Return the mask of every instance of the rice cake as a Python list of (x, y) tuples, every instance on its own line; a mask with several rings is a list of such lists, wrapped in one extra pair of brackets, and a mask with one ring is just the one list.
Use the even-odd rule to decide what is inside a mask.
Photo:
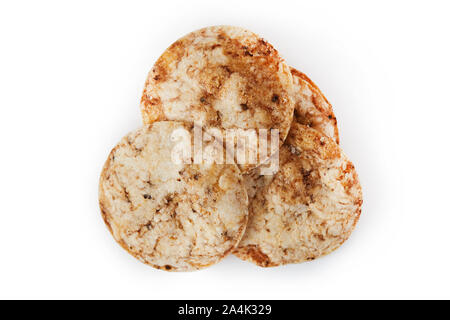
[(279, 156), (280, 166), (279, 171), (271, 176), (259, 176), (256, 180), (256, 192), (249, 205), (249, 220), (245, 234), (234, 253), (238, 257), (264, 267), (269, 267), (312, 260), (330, 253), (339, 247), (351, 234), (360, 216), (362, 203), (362, 193), (357, 174), (353, 165), (333, 140), (322, 133), (307, 126), (294, 123), (285, 144), (281, 147)]
[(99, 199), (102, 216), (106, 224), (116, 241), (126, 250), (141, 261), (156, 268), (171, 271), (190, 271), (200, 269), (216, 263), (233, 250), (243, 235), (248, 217), (248, 201), (241, 174), (236, 164), (218, 164), (214, 163), (190, 164), (173, 162), (172, 154), (177, 142), (172, 133), (179, 128), (192, 134), (193, 126), (185, 123), (170, 121), (157, 122), (129, 134), (111, 151), (101, 174), (99, 189)]

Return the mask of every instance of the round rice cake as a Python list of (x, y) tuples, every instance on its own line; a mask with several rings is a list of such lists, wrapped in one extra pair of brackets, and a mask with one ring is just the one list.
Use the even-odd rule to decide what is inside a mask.
[(271, 176), (260, 176), (257, 180), (257, 188), (254, 198), (249, 201), (249, 220), (245, 234), (234, 253), (238, 257), (264, 267), (269, 267), (312, 260), (325, 255), (338, 248), (351, 234), (360, 216), (362, 203), (362, 192), (355, 168), (332, 139), (310, 127), (294, 123), (285, 144), (281, 147), (279, 157), (279, 171)]
[(339, 144), (339, 136), (338, 132), (337, 121), (333, 111), (332, 106), (314, 82), (309, 79), (305, 74), (291, 67), (291, 71), (293, 78), (294, 87), (293, 92), (293, 97), (295, 102), (294, 119), (298, 123), (309, 126), (323, 133), (334, 140)]
[(99, 199), (102, 216), (106, 224), (116, 241), (126, 250), (141, 261), (156, 268), (171, 271), (188, 271), (200, 269), (216, 263), (233, 250), (241, 238), (245, 229), (248, 217), (248, 200), (240, 171), (235, 164), (218, 164), (214, 163), (186, 164), (173, 161), (173, 151), (179, 142), (174, 132), (183, 132), (192, 137), (193, 126), (185, 123), (169, 121), (155, 123), (126, 135), (109, 155), (101, 174), (99, 189)]
[[(229, 129), (272, 129), (279, 130), (279, 146), (283, 143), (287, 135), (293, 118), (294, 102), (291, 95), (293, 83), (290, 70), (273, 46), (255, 34), (239, 27), (223, 26), (212, 26), (191, 33), (172, 44), (157, 61), (148, 76), (141, 101), (141, 109), (144, 123), (148, 124), (162, 120), (177, 120), (195, 123), (206, 128), (217, 128), (223, 131)], [(245, 173), (258, 165), (250, 161), (238, 164)], [(263, 163), (271, 154), (270, 150), (265, 158), (259, 154), (257, 163)]]

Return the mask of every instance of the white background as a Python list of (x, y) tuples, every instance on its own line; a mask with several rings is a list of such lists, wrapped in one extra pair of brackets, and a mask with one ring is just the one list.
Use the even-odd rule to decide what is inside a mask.
[[(450, 298), (449, 128), (450, 124), (449, 79), (450, 72), (449, 1), (188, 1), (2, 1), (0, 5), (0, 189), (0, 298), (131, 298), (164, 299), (207, 298), (264, 299), (328, 298)], [(135, 260), (115, 243), (101, 220), (97, 202), (97, 187), (100, 170), (110, 150), (123, 135), (141, 125), (139, 102), (146, 75), (159, 55), (177, 38), (198, 28), (219, 24), (237, 25), (250, 29), (272, 42), (289, 63), (309, 75), (319, 86), (333, 105), (338, 119), (342, 147), (357, 166), (364, 192), (364, 206), (360, 221), (350, 240), (335, 253), (313, 262), (270, 269), (262, 269), (232, 257), (209, 269), (192, 273), (167, 273), (153, 269)]]

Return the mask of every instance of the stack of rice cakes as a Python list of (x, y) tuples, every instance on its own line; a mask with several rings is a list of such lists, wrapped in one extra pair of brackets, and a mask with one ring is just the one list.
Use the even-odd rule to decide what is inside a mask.
[[(139, 260), (156, 268), (168, 271), (193, 271), (215, 264), (230, 253), (264, 268), (313, 260), (337, 249), (351, 234), (361, 214), (362, 193), (355, 168), (339, 147), (337, 122), (331, 105), (315, 84), (303, 73), (287, 65), (273, 46), (252, 32), (238, 27), (219, 26), (205, 28), (191, 33), (172, 44), (157, 61), (148, 76), (141, 100), (144, 127), (126, 135), (111, 152), (101, 174), (99, 196), (103, 219), (117, 242)], [(232, 161), (174, 162), (172, 151), (177, 142), (173, 138), (173, 131), (181, 129), (188, 133), (193, 146), (193, 134), (196, 129), (206, 135), (224, 138), (229, 130), (267, 130), (279, 133), (276, 139), (269, 134), (264, 143), (278, 148), (255, 148), (257, 161), (239, 161), (233, 153)], [(202, 142), (222, 155), (230, 151), (226, 143), (211, 139)], [(278, 164), (277, 171), (267, 174), (274, 158)]]

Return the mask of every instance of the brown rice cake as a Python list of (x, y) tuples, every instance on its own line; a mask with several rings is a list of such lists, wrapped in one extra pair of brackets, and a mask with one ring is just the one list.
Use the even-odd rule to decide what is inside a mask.
[[(339, 137), (336, 117), (335, 116), (331, 105), (316, 85), (303, 73), (291, 67), (291, 71), (294, 85), (293, 95), (295, 103), (294, 117), (294, 121), (317, 130), (339, 143)], [(260, 176), (260, 168), (255, 168), (248, 172), (244, 176), (244, 180), (249, 198), (251, 199), (255, 194), (259, 184), (263, 182), (264, 178)]]
[(349, 237), (357, 222), (361, 213), (362, 197), (361, 189), (355, 168), (332, 139), (309, 127), (294, 122), (285, 144), (280, 148), (280, 169), (274, 176), (260, 176), (254, 199), (250, 200), (249, 211), (249, 220), (246, 232), (234, 254), (243, 259), (264, 267), (278, 266), (284, 264), (305, 262), (325, 255), (336, 249)]
[(331, 105), (323, 94), (313, 81), (312, 81), (303, 73), (291, 67), (291, 74), (292, 72), (294, 86), (293, 95), (295, 101), (294, 120), (301, 124), (309, 126), (323, 133), (334, 140), (339, 144), (339, 137), (336, 117), (335, 116)]
[(188, 271), (200, 269), (216, 263), (233, 250), (243, 235), (248, 217), (248, 201), (240, 172), (236, 164), (178, 164), (172, 161), (172, 151), (177, 141), (172, 134), (176, 129), (184, 129), (191, 134), (193, 125), (171, 121), (155, 123), (126, 135), (110, 154), (101, 174), (99, 189), (99, 199), (102, 216), (106, 224), (116, 241), (130, 253), (141, 261), (156, 268), (171, 271)]
[[(294, 104), (292, 97), (292, 75), (288, 67), (273, 46), (255, 34), (242, 28), (227, 26), (214, 26), (195, 31), (178, 40), (169, 47), (157, 61), (147, 78), (141, 101), (141, 109), (145, 125), (161, 120), (177, 120), (197, 123), (205, 128), (232, 129), (279, 129), (279, 145), (286, 139), (293, 116)], [(257, 165), (242, 163), (241, 169), (246, 172)], [(260, 163), (269, 157), (261, 157)]]

